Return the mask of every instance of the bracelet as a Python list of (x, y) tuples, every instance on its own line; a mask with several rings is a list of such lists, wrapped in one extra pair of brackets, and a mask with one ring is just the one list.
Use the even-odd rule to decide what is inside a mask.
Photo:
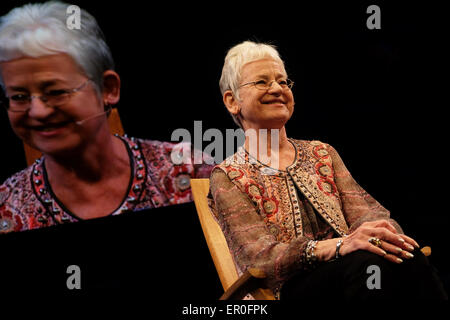
[(319, 241), (313, 240), (312, 240), (308, 242), (306, 250), (306, 260), (310, 265), (316, 262), (317, 258), (314, 251), (317, 243)]
[(336, 250), (335, 259), (337, 259), (341, 257), (341, 254), (340, 256), (339, 252), (341, 245), (342, 247), (343, 241), (342, 239), (339, 239), (336, 245)]

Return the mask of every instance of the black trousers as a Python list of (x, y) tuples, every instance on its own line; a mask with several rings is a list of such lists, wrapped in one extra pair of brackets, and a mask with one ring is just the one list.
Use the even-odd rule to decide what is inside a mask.
[(434, 268), (420, 250), (413, 251), (414, 259), (403, 259), (403, 263), (397, 264), (388, 261), (382, 257), (366, 251), (359, 250), (333, 261), (323, 263), (311, 272), (303, 272), (295, 275), (284, 284), (280, 293), (280, 300), (315, 299), (352, 301), (375, 299), (379, 300), (408, 299), (419, 300), (417, 299), (448, 300), (447, 294)]

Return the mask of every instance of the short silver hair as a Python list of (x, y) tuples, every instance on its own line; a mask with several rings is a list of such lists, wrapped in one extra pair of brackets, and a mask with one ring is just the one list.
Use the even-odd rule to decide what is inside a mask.
[[(244, 65), (248, 63), (266, 58), (270, 58), (280, 63), (284, 67), (284, 63), (274, 45), (263, 43), (258, 43), (250, 41), (245, 41), (231, 48), (226, 55), (219, 84), (222, 97), (227, 90), (231, 90), (236, 99), (240, 100), (239, 91), (239, 86), (241, 79), (241, 72)], [(240, 127), (242, 126), (238, 118), (232, 114), (234, 122)]]
[[(68, 17), (67, 9), (70, 5), (62, 2), (50, 1), (45, 3), (29, 4), (14, 9), (0, 19), (0, 63), (23, 57), (38, 57), (61, 53), (68, 54), (82, 70), (88, 78), (94, 82), (99, 93), (103, 90), (103, 71), (114, 69), (114, 62), (109, 48), (106, 43), (104, 36), (94, 17), (83, 9), (80, 10), (80, 29), (68, 29), (66, 21)], [(3, 80), (0, 76), (0, 85), (4, 87)]]

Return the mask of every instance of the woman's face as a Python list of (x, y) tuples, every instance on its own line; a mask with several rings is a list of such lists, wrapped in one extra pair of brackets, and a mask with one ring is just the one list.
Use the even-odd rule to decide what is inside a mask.
[(239, 106), (241, 118), (241, 122), (245, 130), (251, 128), (276, 128), (281, 129), (292, 115), (294, 107), (294, 100), (292, 92), (289, 88), (283, 89), (277, 82), (283, 79), (287, 79), (287, 75), (283, 66), (278, 62), (272, 59), (262, 59), (245, 64), (242, 68), (240, 85), (250, 82), (264, 80), (267, 82), (273, 82), (271, 86), (268, 90), (261, 90), (252, 85), (247, 85), (240, 88), (240, 100), (236, 101)]
[(103, 103), (99, 97), (92, 83), (80, 70), (71, 57), (65, 54), (58, 54), (35, 58), (26, 57), (0, 63), (1, 74), (6, 88), (6, 93), (9, 97), (19, 94), (38, 96), (58, 91), (77, 88), (86, 83), (82, 89), (69, 95), (67, 102), (56, 107), (48, 105), (38, 98), (32, 98), (28, 111), (20, 112), (8, 111), (9, 120), (14, 131), (24, 142), (46, 154), (60, 154), (71, 150), (75, 150), (87, 141), (95, 136), (99, 129), (106, 121), (106, 117), (97, 117), (85, 122), (81, 125), (76, 122), (93, 116), (103, 111)]

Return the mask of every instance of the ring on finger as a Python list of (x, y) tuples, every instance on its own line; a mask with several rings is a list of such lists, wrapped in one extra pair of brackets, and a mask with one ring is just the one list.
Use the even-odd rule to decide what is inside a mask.
[(372, 237), (368, 239), (368, 242), (377, 247), (381, 248), (382, 244), (380, 239), (375, 237)]

